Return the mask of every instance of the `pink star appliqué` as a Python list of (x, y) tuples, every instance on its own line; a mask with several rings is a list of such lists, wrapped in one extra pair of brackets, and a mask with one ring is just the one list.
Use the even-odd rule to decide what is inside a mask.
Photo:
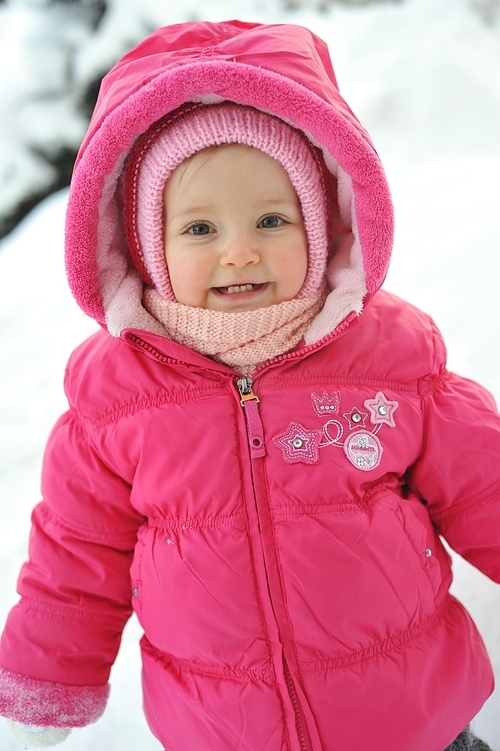
[(362, 411), (356, 407), (353, 407), (350, 412), (343, 413), (343, 417), (348, 421), (349, 425), (349, 430), (354, 430), (358, 428), (365, 427), (366, 419), (368, 418), (368, 414)]
[(291, 422), (288, 427), (287, 431), (275, 437), (273, 441), (276, 446), (282, 450), (283, 458), (287, 463), (296, 463), (300, 462), (312, 464), (318, 463), (319, 459), (319, 453), (318, 448), (322, 438), (322, 432), (315, 430), (308, 430), (301, 425), (295, 422)]
[(393, 414), (399, 405), (398, 401), (394, 401), (388, 400), (382, 392), (378, 392), (374, 399), (365, 400), (364, 405), (370, 412), (370, 420), (372, 424), (386, 424), (391, 427), (395, 427), (396, 425)]

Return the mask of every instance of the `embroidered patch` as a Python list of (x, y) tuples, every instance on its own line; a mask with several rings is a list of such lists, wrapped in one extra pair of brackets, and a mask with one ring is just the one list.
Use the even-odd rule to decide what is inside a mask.
[(282, 450), (284, 460), (288, 463), (297, 463), (299, 462), (313, 464), (318, 463), (319, 459), (319, 453), (318, 449), (322, 438), (322, 432), (317, 430), (308, 430), (298, 423), (291, 421), (286, 432), (277, 436), (273, 441), (276, 446)]
[(374, 399), (365, 400), (364, 405), (370, 412), (370, 420), (372, 424), (377, 425), (387, 424), (388, 426), (392, 427), (396, 426), (393, 415), (399, 404), (397, 401), (388, 400), (380, 390), (376, 395)]
[[(343, 446), (341, 440), (344, 430), (342, 424), (337, 420), (329, 420), (323, 427), (323, 432), (326, 442), (321, 443), (319, 447), (323, 447), (327, 445), (332, 445)], [(333, 426), (336, 431), (336, 435), (332, 434)]]
[(273, 442), (282, 452), (284, 460), (288, 463), (299, 463), (318, 464), (320, 450), (330, 446), (343, 449), (345, 455), (353, 466), (362, 471), (374, 470), (381, 462), (383, 447), (378, 436), (384, 425), (395, 428), (394, 414), (399, 406), (399, 401), (388, 399), (382, 391), (377, 392), (374, 398), (368, 399), (363, 402), (366, 412), (354, 405), (349, 411), (340, 413), (341, 397), (340, 390), (330, 393), (323, 391), (321, 395), (311, 393), (311, 404), (317, 416), (321, 418), (335, 416), (323, 423), (322, 431), (309, 429), (296, 422), (290, 422), (287, 431), (274, 438)]
[(357, 407), (353, 407), (350, 412), (343, 413), (343, 417), (348, 421), (349, 425), (349, 430), (353, 430), (366, 427), (365, 423), (368, 417), (368, 413), (361, 411)]
[(321, 417), (325, 415), (338, 414), (340, 407), (340, 394), (338, 391), (329, 395), (325, 390), (321, 396), (315, 393), (311, 394), (311, 399), (313, 407), (317, 415)]
[(344, 443), (344, 450), (347, 457), (352, 464), (357, 468), (361, 470), (368, 471), (374, 469), (380, 462), (383, 449), (379, 440), (375, 434), (363, 431), (356, 431), (348, 436)]

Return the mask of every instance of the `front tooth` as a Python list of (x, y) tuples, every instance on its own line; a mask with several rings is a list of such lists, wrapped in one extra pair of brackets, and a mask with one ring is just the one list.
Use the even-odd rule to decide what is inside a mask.
[(230, 286), (226, 289), (229, 294), (242, 292), (247, 291), (249, 291), (253, 289), (253, 285), (251, 284), (248, 284), (244, 285), (236, 285)]

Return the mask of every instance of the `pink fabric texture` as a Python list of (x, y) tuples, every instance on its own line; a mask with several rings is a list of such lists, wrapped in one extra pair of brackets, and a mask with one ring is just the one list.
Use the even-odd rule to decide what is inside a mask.
[[(451, 563), (438, 535), (492, 578), (500, 580), (500, 483), (497, 458), (500, 451), (500, 420), (491, 397), (475, 384), (445, 372), (443, 343), (428, 317), (381, 290), (361, 315), (317, 345), (284, 355), (257, 371), (253, 384), (265, 455), (252, 460), (234, 371), (164, 337), (130, 330), (119, 340), (102, 331), (80, 346), (71, 359), (65, 381), (71, 409), (58, 423), (48, 443), (43, 472), (43, 503), (35, 510), (29, 560), (19, 582), (22, 603), (10, 614), (0, 649), (0, 664), (14, 672), (54, 682), (56, 700), (45, 716), (51, 724), (68, 685), (104, 686), (132, 602), (146, 635), (142, 643), (145, 712), (152, 729), (164, 747), (174, 751), (254, 749), (295, 750), (326, 751), (369, 747), (375, 751), (443, 751), (477, 712), (492, 688), (492, 675), (482, 642), (466, 610), (449, 595)], [(33, 722), (37, 692), (24, 704), (18, 691), (16, 717)], [(360, 469), (364, 446), (379, 454)]]
[(332, 213), (336, 198), (328, 200), (322, 159), (302, 134), (280, 120), (250, 108), (228, 103), (207, 106), (194, 104), (170, 114), (150, 128), (136, 143), (128, 159), (125, 176), (125, 229), (129, 248), (136, 266), (148, 284), (155, 288), (166, 300), (175, 301), (166, 265), (163, 230), (164, 218), (163, 192), (167, 179), (177, 166), (197, 152), (207, 148), (224, 144), (242, 144), (259, 149), (280, 163), (287, 173), (300, 201), (308, 240), (309, 263), (307, 275), (298, 298), (312, 297), (319, 290), (325, 275), (329, 246), (327, 212), (327, 204)]
[(109, 685), (89, 686), (66, 685), (49, 681), (39, 680), (7, 670), (0, 666), (0, 714), (27, 725), (50, 726), (55, 728), (82, 727), (96, 721), (103, 713), (109, 693)]
[[(322, 152), (334, 180), (337, 166), (348, 176), (351, 205), (346, 219), (355, 221), (365, 292), (373, 293), (381, 284), (387, 271), (393, 239), (393, 215), (390, 194), (380, 161), (366, 133), (339, 93), (325, 43), (308, 31), (298, 26), (249, 24), (236, 22), (183, 24), (158, 30), (119, 62), (103, 82), (99, 100), (75, 167), (68, 206), (66, 232), (66, 265), (71, 288), (83, 310), (117, 335), (141, 313), (124, 312), (120, 291), (127, 283), (128, 264), (124, 249), (123, 229), (120, 225), (121, 206), (117, 205), (117, 186), (124, 159), (138, 136), (158, 120), (192, 99), (207, 103), (228, 100), (250, 106), (278, 117), (304, 132)], [(120, 323), (110, 324), (109, 311), (112, 306), (120, 308)]]

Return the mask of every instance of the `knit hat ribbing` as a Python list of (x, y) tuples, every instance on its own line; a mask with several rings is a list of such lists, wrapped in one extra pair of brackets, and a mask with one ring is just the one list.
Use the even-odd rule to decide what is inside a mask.
[(287, 173), (300, 201), (308, 243), (309, 262), (306, 277), (297, 298), (311, 297), (319, 290), (325, 274), (328, 252), (328, 203), (332, 201), (325, 187), (324, 164), (319, 153), (303, 133), (277, 118), (247, 106), (226, 102), (219, 104), (209, 105), (190, 103), (169, 114), (152, 125), (136, 142), (128, 158), (125, 172), (124, 221), (127, 243), (136, 267), (144, 281), (167, 300), (175, 301), (165, 260), (163, 194), (165, 183), (176, 167), (199, 151), (223, 144), (242, 144), (259, 149), (280, 163)]

